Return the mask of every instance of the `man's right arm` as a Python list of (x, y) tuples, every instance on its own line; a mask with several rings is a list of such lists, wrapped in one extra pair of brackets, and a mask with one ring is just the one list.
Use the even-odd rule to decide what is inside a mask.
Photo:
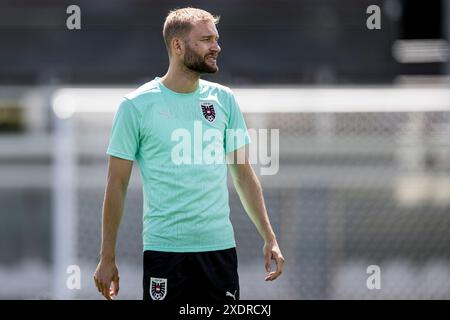
[(118, 294), (119, 288), (119, 275), (115, 260), (115, 250), (118, 231), (123, 212), (125, 199), (128, 185), (131, 174), (133, 162), (132, 161), (110, 156), (109, 161), (107, 182), (103, 205), (102, 222), (102, 236), (100, 256), (100, 261), (94, 275), (94, 279), (99, 292), (108, 299)]

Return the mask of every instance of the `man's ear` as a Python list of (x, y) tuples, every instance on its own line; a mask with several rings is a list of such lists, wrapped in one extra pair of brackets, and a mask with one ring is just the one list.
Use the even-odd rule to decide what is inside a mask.
[(184, 49), (184, 43), (182, 39), (174, 37), (171, 42), (172, 44), (172, 53), (177, 54), (175, 55), (180, 55), (183, 53)]

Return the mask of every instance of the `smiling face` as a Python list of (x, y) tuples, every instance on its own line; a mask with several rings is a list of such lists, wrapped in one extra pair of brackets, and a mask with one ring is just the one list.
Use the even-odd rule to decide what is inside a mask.
[(217, 65), (217, 59), (221, 49), (218, 43), (219, 35), (215, 24), (211, 21), (196, 21), (193, 25), (184, 42), (184, 53), (180, 57), (182, 64), (190, 70), (201, 74), (204, 73), (216, 73), (219, 69)]

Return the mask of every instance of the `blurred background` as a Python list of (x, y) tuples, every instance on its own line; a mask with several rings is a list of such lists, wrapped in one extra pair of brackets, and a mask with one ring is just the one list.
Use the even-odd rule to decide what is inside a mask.
[[(162, 26), (169, 9), (187, 6), (200, 7), (221, 16), (219, 27), (222, 51), (219, 61), (220, 73), (204, 78), (230, 86), (235, 92), (249, 128), (279, 128), (279, 173), (261, 177), (268, 211), (286, 260), (285, 272), (279, 281), (264, 283), (263, 243), (245, 213), (230, 183), (230, 207), (237, 240), (242, 299), (450, 299), (450, 69), (448, 40), (450, 32), (450, 1), (376, 0), (280, 0), (174, 1), (112, 0), (108, 1), (0, 0), (0, 299), (101, 299), (91, 279), (98, 261), (102, 204), (106, 181), (107, 159), (106, 151), (113, 117), (121, 96), (155, 77), (164, 75), (168, 61), (162, 37)], [(141, 299), (142, 251), (142, 194), (139, 168), (134, 165), (118, 240), (117, 261), (121, 275), (121, 291), (118, 299)], [(81, 8), (81, 29), (69, 30), (66, 25), (68, 6), (74, 4)], [(368, 29), (367, 21), (374, 14), (366, 11), (371, 4), (380, 7), (380, 29)], [(379, 266), (380, 289), (370, 289), (368, 266)], [(67, 283), (77, 269), (80, 273), (80, 289), (69, 289)]]

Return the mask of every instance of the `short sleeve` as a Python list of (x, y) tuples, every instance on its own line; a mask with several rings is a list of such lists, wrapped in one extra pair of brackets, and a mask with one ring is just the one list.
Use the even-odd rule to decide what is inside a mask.
[(245, 121), (242, 113), (233, 93), (232, 92), (230, 96), (229, 115), (227, 129), (226, 129), (224, 145), (225, 153), (228, 153), (234, 151), (251, 142)]
[(106, 153), (110, 155), (132, 161), (136, 159), (136, 155), (139, 151), (140, 129), (140, 115), (138, 111), (131, 101), (124, 99), (121, 103), (114, 117), (108, 149)]

